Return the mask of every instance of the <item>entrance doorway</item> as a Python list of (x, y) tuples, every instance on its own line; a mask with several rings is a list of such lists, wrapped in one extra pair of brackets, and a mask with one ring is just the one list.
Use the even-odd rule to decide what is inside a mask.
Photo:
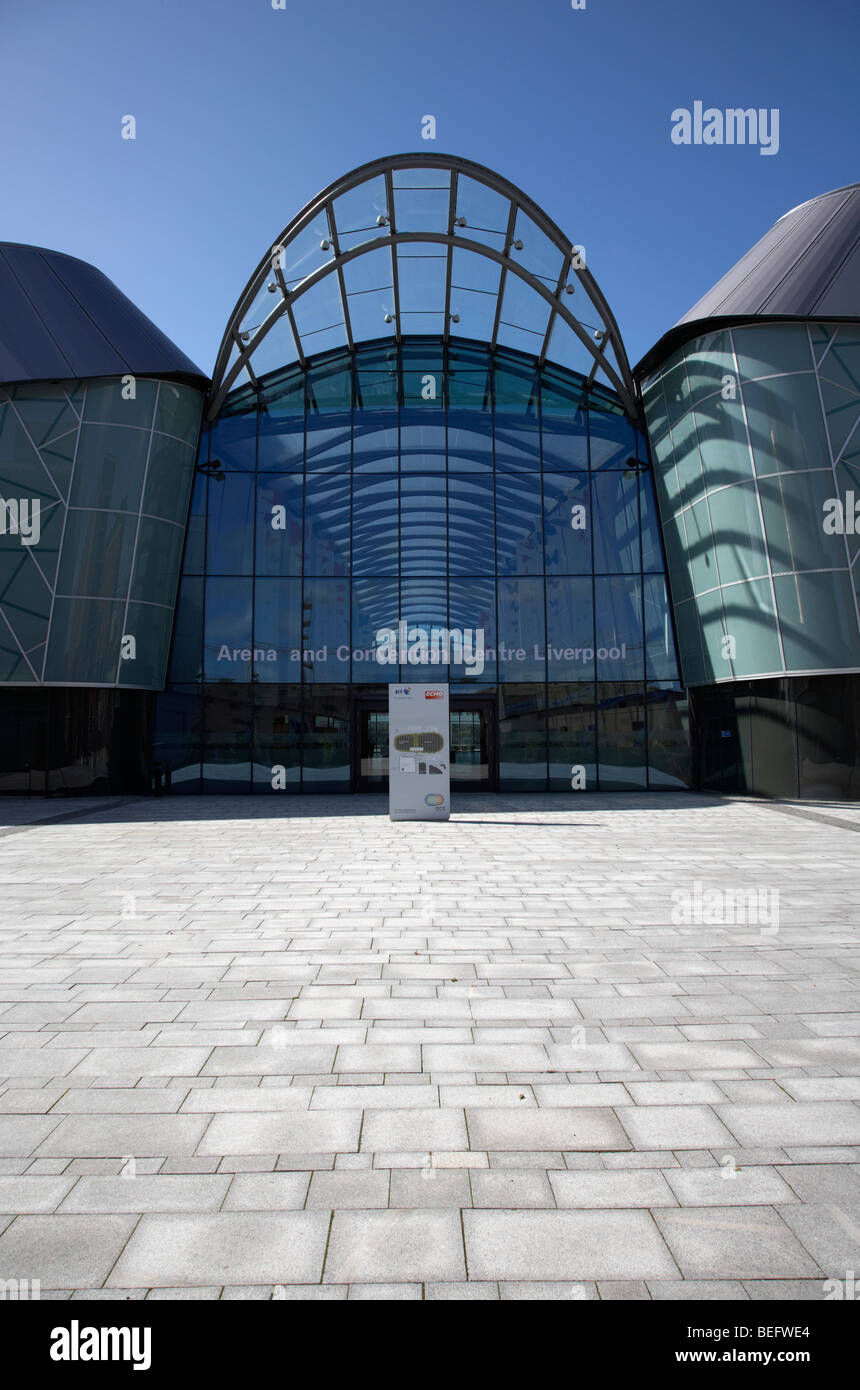
[[(451, 699), (450, 720), (450, 769), (452, 791), (492, 791), (496, 785), (495, 704), (492, 699), (459, 696)], [(388, 791), (388, 709), (385, 700), (358, 697), (355, 703), (353, 725), (353, 784), (355, 791)]]

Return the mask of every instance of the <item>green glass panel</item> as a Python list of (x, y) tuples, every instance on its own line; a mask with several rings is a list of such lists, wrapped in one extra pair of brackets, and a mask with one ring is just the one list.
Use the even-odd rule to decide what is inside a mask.
[(706, 679), (710, 681), (731, 678), (734, 673), (730, 650), (725, 642), (726, 628), (723, 605), (723, 599), (720, 589), (700, 596), (696, 600), (700, 625), (703, 665)]
[(694, 414), (692, 410), (673, 426), (671, 433), (674, 451), (678, 484), (680, 505), (687, 505), (700, 499), (704, 494), (706, 485), (703, 473)]
[(732, 586), (722, 591), (727, 633), (735, 638), (735, 655), (731, 661), (735, 678), (782, 671), (782, 663), (770, 580), (762, 579)]
[(743, 392), (754, 455), (756, 472), (760, 475), (795, 469), (814, 468), (829, 465), (830, 457), (823, 424), (817, 379), (811, 374), (776, 377), (772, 380), (744, 385)]
[(753, 466), (743, 409), (740, 400), (726, 401), (718, 394), (695, 409), (694, 416), (706, 487), (712, 489), (753, 478)]
[(670, 427), (684, 416), (690, 407), (690, 394), (685, 362), (682, 355), (676, 355), (665, 366), (663, 376), (664, 394)]
[(658, 376), (649, 380), (643, 391), (643, 397), (649, 437), (653, 447), (654, 441), (659, 439), (667, 432), (669, 425), (669, 418), (664, 393), (662, 376)]
[(732, 329), (739, 374), (744, 384), (755, 379), (782, 373), (809, 372), (813, 366), (805, 324), (784, 323), (777, 325), (758, 325)]
[(160, 432), (177, 438), (193, 448), (197, 445), (203, 406), (203, 397), (200, 392), (189, 387), (170, 382), (162, 381), (159, 386), (154, 428)]
[(833, 457), (838, 458), (847, 440), (855, 428), (860, 417), (860, 397), (852, 394), (827, 380), (821, 379), (821, 392)]
[(137, 526), (137, 516), (125, 513), (79, 510), (70, 510), (67, 518), (56, 590), (62, 594), (125, 599), (127, 595), (135, 534)]
[(132, 599), (155, 604), (164, 604), (172, 607), (175, 599), (185, 533), (180, 526), (164, 521), (143, 517), (140, 522), (131, 590)]
[(725, 332), (717, 332), (698, 339), (686, 348), (686, 369), (690, 404), (695, 404), (721, 390), (725, 375), (736, 376), (736, 366), (729, 335)]
[(57, 597), (54, 602), (48, 646), (45, 679), (53, 682), (91, 684), (114, 684), (117, 678), (125, 609), (125, 601), (113, 601)]
[(172, 609), (155, 607), (148, 603), (129, 602), (123, 637), (134, 637), (134, 658), (121, 659), (119, 664), (118, 683), (123, 686), (134, 686), (160, 689), (164, 684), (172, 627)]
[(710, 518), (706, 502), (700, 502), (684, 511), (689, 560), (695, 593), (702, 593), (715, 587), (719, 582), (719, 574), (716, 563)]
[(833, 496), (834, 482), (832, 470), (780, 475), (759, 480), (759, 490), (772, 572), (831, 568), (835, 565), (846, 565), (843, 536), (825, 534), (823, 527), (825, 501)]
[(776, 577), (774, 582), (787, 670), (823, 670), (860, 665), (860, 640), (850, 577), (847, 571), (841, 570)]
[(78, 432), (78, 416), (71, 406), (66, 391), (61, 383), (41, 383), (22, 385), (12, 388), (12, 397), (15, 403), (15, 411), (36, 447), (40, 448), (46, 443), (70, 431)]
[(185, 524), (187, 513), (195, 456), (192, 448), (164, 435), (153, 435), (144, 488), (142, 511), (146, 514)]
[(709, 494), (708, 501), (720, 583), (724, 585), (739, 580), (758, 578), (768, 573), (767, 556), (755, 485), (751, 483), (721, 489)]
[(818, 371), (821, 378), (829, 380), (856, 395), (860, 395), (860, 334), (856, 325), (844, 324), (839, 327), (836, 340), (821, 360)]
[(704, 682), (708, 677), (705, 670), (701, 637), (701, 628), (695, 601), (691, 600), (675, 603), (674, 612), (684, 684), (693, 685)]
[[(117, 378), (112, 380), (88, 383), (83, 416), (85, 423), (108, 424), (151, 429), (157, 386), (155, 381), (139, 378), (128, 380)], [(133, 397), (128, 396), (133, 389)]]
[(127, 511), (138, 511), (150, 437), (149, 431), (103, 424), (84, 424), (74, 470), (71, 493), (71, 506)]
[(51, 603), (51, 593), (38, 569), (26, 552), (16, 554), (3, 551), (0, 555), (0, 605), (5, 619), (24, 652), (44, 642), (47, 634), (47, 625)]
[(14, 497), (54, 501), (59, 493), (12, 409), (8, 406), (0, 412), (0, 494), (5, 500)]
[(676, 515), (669, 516), (663, 529), (663, 541), (666, 549), (667, 565), (673, 595), (676, 602), (681, 602), (692, 597), (693, 593), (689, 560), (689, 554), (683, 512)]

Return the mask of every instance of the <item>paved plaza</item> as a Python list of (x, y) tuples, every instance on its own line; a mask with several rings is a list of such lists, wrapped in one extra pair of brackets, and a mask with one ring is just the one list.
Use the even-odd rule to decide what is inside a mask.
[(39, 1280), (42, 1298), (361, 1299), (824, 1299), (860, 1272), (860, 938), (856, 889), (860, 808), (839, 804), (791, 805), (690, 795), (456, 796), (450, 823), (390, 824), (385, 798), (186, 798), (0, 802), (0, 1280)]

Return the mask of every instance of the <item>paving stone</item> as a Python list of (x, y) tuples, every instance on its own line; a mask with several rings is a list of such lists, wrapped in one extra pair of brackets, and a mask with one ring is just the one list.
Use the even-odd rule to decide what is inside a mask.
[(159, 1156), (193, 1153), (207, 1125), (206, 1117), (199, 1116), (157, 1115), (91, 1115), (65, 1117), (41, 1146), (40, 1153), (45, 1156), (62, 1155), (89, 1155), (94, 1157)]
[(370, 1170), (362, 1172), (332, 1172), (318, 1171), (313, 1174), (307, 1199), (307, 1209), (368, 1209), (389, 1207), (389, 1172), (382, 1170)]
[(337, 1113), (307, 1112), (223, 1114), (214, 1116), (198, 1147), (199, 1154), (240, 1154), (300, 1152), (332, 1152), (357, 1150), (361, 1124), (361, 1111), (351, 1110)]
[(160, 1175), (131, 1177), (115, 1176), (86, 1176), (79, 1179), (60, 1207), (62, 1212), (87, 1213), (127, 1213), (193, 1211), (218, 1211), (230, 1183), (229, 1177), (209, 1175)]
[[(109, 1277), (108, 1284), (126, 1287), (193, 1287), (215, 1283), (236, 1284), (318, 1282), (321, 1274), (329, 1221), (327, 1213), (307, 1212), (221, 1212), (214, 1215), (144, 1215)], [(58, 1218), (82, 1220), (90, 1218)]]
[(511, 1170), (474, 1171), (471, 1178), (472, 1192), (472, 1203), (475, 1208), (554, 1208), (555, 1200), (545, 1171)]
[(325, 1283), (447, 1281), (466, 1278), (460, 1217), (457, 1212), (426, 1210), (391, 1210), (387, 1212), (336, 1212), (333, 1218), (324, 1278)]
[(797, 1199), (791, 1190), (773, 1167), (739, 1167), (735, 1170), (722, 1166), (708, 1168), (667, 1170), (665, 1178), (680, 1204), (686, 1206), (768, 1205), (789, 1202)]
[(637, 1149), (700, 1149), (708, 1147), (731, 1145), (733, 1137), (709, 1106), (689, 1105), (639, 1105), (623, 1108), (618, 1119)]
[(566, 1208), (647, 1208), (677, 1205), (677, 1201), (661, 1172), (652, 1168), (619, 1172), (605, 1171), (550, 1172), (549, 1179), (558, 1207)]
[[(135, 1226), (136, 1217), (120, 1215), (54, 1215), (20, 1215), (0, 1234), (0, 1265), (4, 1279), (39, 1279), (43, 1290), (55, 1288), (93, 1288), (103, 1284)], [(133, 1287), (135, 1282), (118, 1280), (123, 1287)]]
[(0, 1214), (28, 1214), (49, 1213), (55, 1210), (74, 1184), (74, 1176), (62, 1177), (33, 1175), (29, 1172), (26, 1176), (0, 1176)]
[(455, 1150), (469, 1147), (464, 1115), (461, 1111), (450, 1109), (420, 1110), (371, 1110), (365, 1114), (361, 1134), (361, 1151)]
[(226, 1198), (221, 1209), (225, 1211), (301, 1210), (305, 1205), (311, 1173), (300, 1172), (274, 1172), (238, 1174), (232, 1178)]
[(848, 1102), (827, 1102), (815, 1103), (795, 1102), (783, 1105), (722, 1105), (718, 1110), (719, 1115), (741, 1144), (748, 1145), (818, 1144), (860, 1144), (860, 1107)]
[(790, 1278), (813, 1276), (820, 1272), (815, 1261), (776, 1212), (767, 1206), (735, 1207), (725, 1205), (721, 1207), (689, 1207), (673, 1211), (655, 1211), (654, 1218), (685, 1278), (700, 1279), (712, 1278), (747, 1279), (781, 1277)]
[(625, 1150), (632, 1146), (613, 1111), (605, 1108), (568, 1108), (548, 1110), (469, 1109), (466, 1113), (470, 1142), (476, 1149), (495, 1150), (554, 1150), (559, 1149), (582, 1150)]
[(463, 1218), (470, 1278), (482, 1279), (550, 1281), (672, 1277), (678, 1271), (649, 1213), (633, 1211), (558, 1211), (552, 1212), (466, 1211)]
[(389, 1203), (392, 1208), (459, 1208), (471, 1206), (472, 1200), (468, 1169), (440, 1169), (431, 1164), (418, 1169), (399, 1168), (390, 1170), (390, 1192)]

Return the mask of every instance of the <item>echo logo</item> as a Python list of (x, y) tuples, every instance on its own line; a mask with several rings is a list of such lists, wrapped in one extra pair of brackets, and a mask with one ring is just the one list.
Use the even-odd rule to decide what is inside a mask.
[(425, 691), (425, 700), (444, 699), (444, 691), (435, 689)]

